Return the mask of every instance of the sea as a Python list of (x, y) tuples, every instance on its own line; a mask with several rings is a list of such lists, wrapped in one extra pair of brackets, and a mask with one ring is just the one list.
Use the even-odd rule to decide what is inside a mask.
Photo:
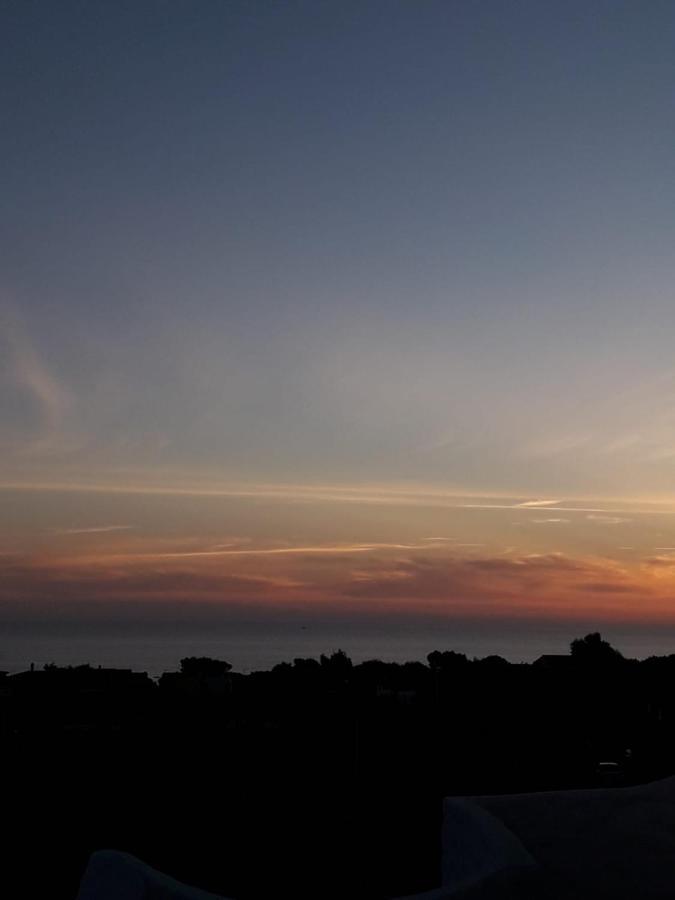
[[(465, 632), (442, 633), (437, 630), (391, 634), (360, 633), (354, 630), (338, 633), (299, 630), (296, 634), (230, 634), (222, 636), (82, 636), (10, 635), (0, 638), (0, 670), (12, 673), (52, 663), (62, 666), (87, 664), (144, 671), (153, 677), (179, 669), (181, 657), (204, 656), (227, 660), (235, 671), (243, 673), (270, 669), (278, 663), (301, 657), (317, 657), (340, 649), (345, 651), (355, 663), (370, 659), (398, 662), (426, 660), (427, 654), (434, 650), (453, 650), (464, 653), (470, 658), (499, 655), (512, 662), (530, 662), (545, 653), (567, 653), (571, 639), (599, 629), (587, 628), (573, 631), (559, 627), (517, 633)], [(675, 653), (675, 628), (657, 629), (604, 629), (601, 634), (627, 657), (636, 658)]]

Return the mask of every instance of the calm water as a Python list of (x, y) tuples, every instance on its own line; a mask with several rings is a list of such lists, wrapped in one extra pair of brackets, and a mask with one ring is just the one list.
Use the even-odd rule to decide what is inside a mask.
[[(365, 635), (356, 633), (322, 634), (301, 632), (291, 635), (240, 635), (218, 639), (189, 636), (184, 638), (106, 638), (98, 636), (82, 638), (10, 636), (0, 642), (0, 669), (12, 672), (27, 669), (33, 662), (38, 669), (50, 661), (60, 665), (91, 664), (147, 671), (153, 676), (178, 668), (181, 657), (193, 655), (227, 659), (239, 672), (270, 668), (280, 661), (290, 661), (297, 656), (314, 657), (341, 648), (356, 662), (376, 658), (390, 661), (425, 660), (427, 654), (434, 649), (453, 649), (478, 658), (497, 653), (513, 662), (533, 660), (543, 653), (566, 653), (572, 638), (587, 632), (577, 630), (573, 632), (557, 630), (522, 635), (411, 633), (389, 636)], [(638, 658), (675, 652), (675, 630), (615, 632), (605, 629), (602, 634), (625, 655)]]

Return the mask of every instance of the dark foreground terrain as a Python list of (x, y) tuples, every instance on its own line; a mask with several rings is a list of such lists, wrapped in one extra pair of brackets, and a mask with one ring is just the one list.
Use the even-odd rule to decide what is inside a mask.
[(369, 662), (354, 666), (341, 652), (316, 660), (297, 660), (269, 671), (240, 676), (220, 661), (189, 659), (157, 683), (141, 673), (86, 667), (30, 671), (0, 678), (0, 722), (2, 773), (3, 868), (16, 884), (13, 900), (72, 900), (89, 853), (104, 847), (126, 850), (179, 879), (213, 891), (242, 898), (283, 897), (387, 897), (426, 889), (438, 885), (441, 798), (453, 794), (492, 793), (636, 783), (675, 773), (675, 656), (636, 661), (624, 659), (595, 634), (573, 643), (571, 656), (544, 657), (532, 664), (510, 664), (498, 657), (472, 661), (452, 652), (429, 654), (429, 665)]

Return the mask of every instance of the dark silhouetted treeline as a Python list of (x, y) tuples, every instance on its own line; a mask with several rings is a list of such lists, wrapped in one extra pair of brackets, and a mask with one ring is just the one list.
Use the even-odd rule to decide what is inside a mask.
[(226, 661), (192, 657), (181, 660), (180, 669), (155, 681), (143, 673), (86, 666), (34, 670), (0, 677), (0, 715), (6, 855), (20, 886), (12, 897), (72, 899), (89, 852), (105, 847), (126, 850), (178, 878), (210, 890), (243, 898), (293, 895), (297, 897), (387, 897), (422, 890), (437, 885), (442, 796), (629, 784), (675, 773), (675, 655), (628, 661), (596, 633), (572, 642), (570, 655), (542, 656), (532, 664), (511, 664), (499, 656), (471, 660), (453, 651), (430, 652), (426, 662), (388, 663), (376, 660), (355, 664), (342, 652), (276, 665), (272, 670), (239, 675)]

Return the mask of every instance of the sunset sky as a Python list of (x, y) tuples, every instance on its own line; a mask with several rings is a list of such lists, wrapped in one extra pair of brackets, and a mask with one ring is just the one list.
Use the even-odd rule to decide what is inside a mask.
[(671, 2), (512, 0), (352, 0), (299, 2), (132, 0), (45, 3), (24, 0), (2, 7), (0, 86), (3, 125), (0, 296), (0, 626), (7, 635), (181, 635), (320, 628), (377, 634), (391, 628), (491, 629), (495, 635), (551, 625), (562, 632), (634, 627), (675, 634), (675, 8)]

